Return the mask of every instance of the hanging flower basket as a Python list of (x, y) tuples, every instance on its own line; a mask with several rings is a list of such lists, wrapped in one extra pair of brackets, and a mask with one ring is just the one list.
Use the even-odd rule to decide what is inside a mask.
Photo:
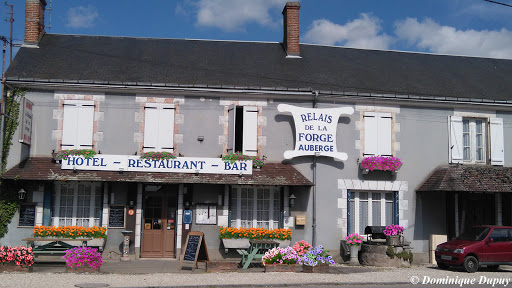
[(360, 163), (360, 167), (362, 170), (363, 174), (367, 174), (371, 171), (390, 171), (396, 173), (401, 167), (403, 163), (400, 159), (396, 157), (376, 156), (370, 156), (364, 158)]

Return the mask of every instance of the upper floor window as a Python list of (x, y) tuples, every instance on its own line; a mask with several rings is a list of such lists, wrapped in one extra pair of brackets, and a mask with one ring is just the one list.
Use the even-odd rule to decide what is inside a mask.
[(373, 112), (365, 112), (363, 118), (364, 116), (364, 151), (363, 156), (392, 156), (392, 117), (391, 113)]
[(258, 125), (257, 121), (258, 113), (258, 108), (254, 106), (233, 106), (228, 109), (229, 119), (228, 127), (229, 126), (228, 146), (227, 153), (241, 152), (243, 154), (251, 156), (257, 156), (257, 135)]
[(144, 152), (165, 151), (170, 152), (174, 152), (174, 145), (173, 141), (174, 137), (174, 115), (175, 109), (174, 104), (152, 103), (147, 103), (145, 106), (145, 116), (144, 139), (144, 144), (143, 148)]
[(62, 149), (93, 149), (94, 108), (94, 101), (72, 100), (65, 100), (63, 108), (63, 128), (61, 145)]
[(503, 126), (503, 118), (490, 118), (489, 120), (484, 118), (475, 118), (456, 116), (450, 116), (450, 132), (449, 151), (451, 163), (487, 163), (488, 159), (492, 165), (504, 165), (504, 149)]

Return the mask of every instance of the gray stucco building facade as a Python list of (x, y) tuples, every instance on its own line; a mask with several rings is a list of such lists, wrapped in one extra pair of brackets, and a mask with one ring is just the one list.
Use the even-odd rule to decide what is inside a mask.
[[(46, 34), (44, 32), (20, 49), (7, 73), (7, 87), (27, 88), (25, 98), (33, 104), (31, 145), (13, 141), (4, 178), (13, 188), (1, 193), (16, 193), (20, 187), (27, 191), (26, 204), (35, 206), (34, 225), (83, 225), (108, 227), (108, 238), (103, 255), (114, 257), (119, 253), (123, 230), (132, 230), (132, 252), (138, 257), (180, 257), (183, 239), (189, 231), (204, 231), (211, 260), (227, 257), (218, 236), (219, 226), (279, 228), (291, 228), (293, 235), (292, 242), (304, 240), (324, 246), (340, 259), (340, 242), (350, 233), (364, 234), (365, 226), (401, 225), (418, 261), (428, 261), (430, 234), (456, 236), (469, 226), (479, 224), (511, 225), (512, 159), (507, 148), (512, 141), (512, 85), (507, 76), (512, 75), (512, 61), (495, 59), (355, 49), (298, 44), (298, 34), (280, 43), (265, 43)], [(234, 150), (266, 159), (266, 164), (247, 173), (218, 173), (187, 166), (188, 172), (161, 172), (146, 170), (145, 162), (129, 162), (147, 151), (167, 151), (175, 154), (183, 169), (186, 161), (214, 161)], [(322, 152), (285, 159), (285, 151), (295, 151), (302, 135), (297, 134), (299, 120), (277, 108), (280, 103), (309, 109), (307, 113), (322, 113), (328, 109), (349, 108), (354, 112), (331, 119), (335, 129), (323, 132), (317, 115), (313, 134), (335, 144), (334, 150), (347, 154), (346, 161), (327, 156)], [(95, 150), (99, 158), (130, 163), (122, 168), (82, 169), (78, 163), (68, 161), (68, 168), (52, 159), (52, 152), (83, 147)], [(395, 156), (404, 163), (398, 171), (366, 171), (361, 165), (362, 159), (371, 156)], [(20, 226), (18, 212), (10, 223), (8, 234), (0, 240), (4, 245), (23, 245), (22, 239), (32, 235), (33, 227)], [(111, 227), (109, 219), (114, 207), (122, 207), (124, 221), (122, 227)], [(300, 5), (289, 2), (282, 13), (298, 13)], [(192, 211), (192, 224), (184, 223), (184, 211)], [(306, 219), (305, 225), (296, 225), (297, 217)], [(20, 126), (14, 139), (23, 139)], [(292, 208), (289, 199), (292, 194), (297, 198)], [(46, 2), (42, 0), (37, 5), (44, 8)]]

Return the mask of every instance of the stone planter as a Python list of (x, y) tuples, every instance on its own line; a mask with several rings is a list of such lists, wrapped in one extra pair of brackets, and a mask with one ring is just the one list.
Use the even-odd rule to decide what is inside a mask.
[(290, 246), (291, 240), (276, 240), (272, 239), (271, 241), (275, 241), (280, 243), (279, 247), (284, 248)]
[(395, 246), (399, 246), (401, 245), (401, 241), (400, 240), (401, 236), (399, 235), (393, 235), (389, 236), (386, 236), (386, 245)]
[(293, 264), (290, 265), (286, 264), (275, 264), (277, 265), (271, 264), (265, 264), (265, 272), (296, 272), (297, 265)]
[(250, 245), (249, 239), (244, 238), (242, 239), (222, 239), (223, 244), (226, 249), (230, 248), (237, 249), (247, 249), (251, 246)]
[(315, 266), (309, 266), (303, 265), (303, 272), (306, 273), (328, 273), (329, 269), (329, 264), (327, 263), (319, 263)]
[[(361, 247), (360, 257), (360, 261), (362, 265), (366, 266), (385, 267), (410, 267), (410, 263), (399, 258), (395, 256), (392, 260), (388, 255), (387, 257), (386, 251), (388, 247), (387, 245), (375, 245), (363, 244)], [(404, 250), (402, 247), (394, 247), (394, 253), (398, 253)]]
[(91, 268), (92, 267), (85, 265), (87, 266), (73, 267), (69, 267), (67, 264), (66, 267), (66, 272), (71, 273), (99, 273), (100, 271), (100, 267), (96, 268), (97, 269)]
[(359, 265), (359, 256), (358, 258), (359, 251), (361, 247), (360, 245), (351, 245), (349, 246), (350, 254), (350, 265)]
[(32, 266), (20, 266), (12, 264), (3, 264), (5, 265), (0, 265), (0, 272), (32, 272)]

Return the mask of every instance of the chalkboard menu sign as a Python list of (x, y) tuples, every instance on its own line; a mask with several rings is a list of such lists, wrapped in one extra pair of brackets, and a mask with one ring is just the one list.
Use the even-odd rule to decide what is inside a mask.
[(180, 271), (184, 261), (192, 261), (193, 265), (192, 270), (197, 269), (197, 262), (208, 262), (209, 258), (205, 240), (204, 237), (204, 233), (200, 232), (193, 231), (188, 234), (182, 256), (180, 264)]
[(35, 222), (36, 206), (34, 205), (21, 205), (19, 211), (19, 226), (35, 226)]
[(112, 228), (124, 228), (125, 224), (125, 206), (119, 206), (121, 205), (117, 206), (110, 206), (109, 213), (109, 227)]

